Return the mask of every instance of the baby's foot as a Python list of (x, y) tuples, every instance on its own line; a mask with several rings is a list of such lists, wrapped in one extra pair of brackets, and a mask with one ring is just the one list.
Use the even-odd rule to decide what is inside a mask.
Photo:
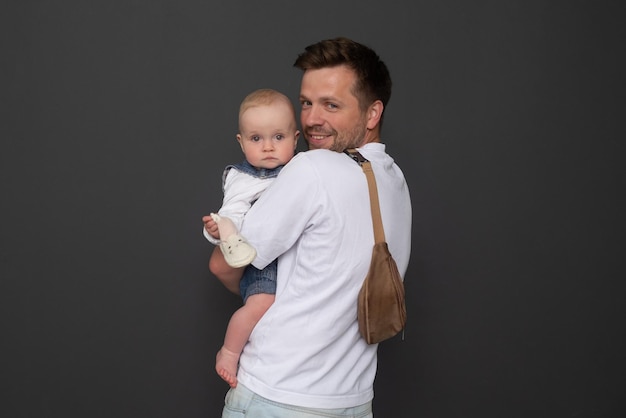
[(226, 262), (232, 267), (236, 268), (245, 266), (251, 263), (256, 258), (256, 251), (240, 234), (234, 234), (219, 243)]
[(237, 384), (237, 376), (236, 378), (238, 362), (240, 355), (227, 349), (224, 347), (222, 347), (216, 356), (216, 370), (219, 376), (230, 385), (231, 388), (235, 388)]

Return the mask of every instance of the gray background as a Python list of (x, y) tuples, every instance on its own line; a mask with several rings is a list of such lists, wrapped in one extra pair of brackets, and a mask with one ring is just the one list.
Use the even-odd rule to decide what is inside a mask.
[(227, 387), (212, 370), (229, 316), (241, 304), (207, 270), (210, 246), (201, 235), (201, 217), (221, 204), (220, 176), (224, 165), (243, 158), (235, 141), (237, 106), (246, 93), (260, 87), (277, 88), (297, 100), (300, 74), (291, 64), (306, 45), (327, 37), (349, 36), (374, 48), (389, 65), (395, 86), (381, 137), (407, 176), (414, 205), (413, 252), (406, 280), (409, 319), (404, 342), (396, 338), (381, 345), (374, 408), (377, 417), (621, 417), (625, 407), (624, 216), (624, 2), (603, 1), (413, 1), (222, 2), (196, 1), (4, 1), (0, 7), (1, 204), (0, 265), (1, 325), (0, 415), (7, 417), (219, 417)]

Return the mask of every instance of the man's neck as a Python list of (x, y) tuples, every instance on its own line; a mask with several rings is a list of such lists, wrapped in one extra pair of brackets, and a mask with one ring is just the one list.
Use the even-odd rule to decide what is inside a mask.
[(360, 145), (361, 146), (362, 146), (368, 143), (376, 143), (380, 142), (379, 131), (378, 129), (370, 130), (369, 129), (367, 130), (363, 140)]

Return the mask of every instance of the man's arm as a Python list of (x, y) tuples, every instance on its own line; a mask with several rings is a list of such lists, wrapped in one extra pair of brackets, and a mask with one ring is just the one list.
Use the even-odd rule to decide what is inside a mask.
[(245, 267), (238, 268), (234, 268), (228, 265), (225, 260), (219, 246), (216, 246), (211, 256), (209, 263), (209, 269), (222, 283), (230, 291), (238, 295), (240, 294), (239, 283), (244, 271)]

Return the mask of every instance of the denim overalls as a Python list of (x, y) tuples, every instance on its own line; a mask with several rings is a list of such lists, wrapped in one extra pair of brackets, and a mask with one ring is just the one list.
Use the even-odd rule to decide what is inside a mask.
[[(260, 270), (249, 264), (245, 269), (239, 285), (241, 295), (245, 304), (245, 302), (248, 296), (260, 293), (275, 294), (276, 290), (277, 264), (277, 260), (274, 260), (262, 270)], [(223, 185), (230, 169), (234, 169), (257, 178), (265, 179), (266, 178), (275, 178), (283, 167), (281, 166), (271, 169), (256, 168), (247, 161), (245, 159), (242, 163), (228, 166), (225, 169), (223, 175)]]

